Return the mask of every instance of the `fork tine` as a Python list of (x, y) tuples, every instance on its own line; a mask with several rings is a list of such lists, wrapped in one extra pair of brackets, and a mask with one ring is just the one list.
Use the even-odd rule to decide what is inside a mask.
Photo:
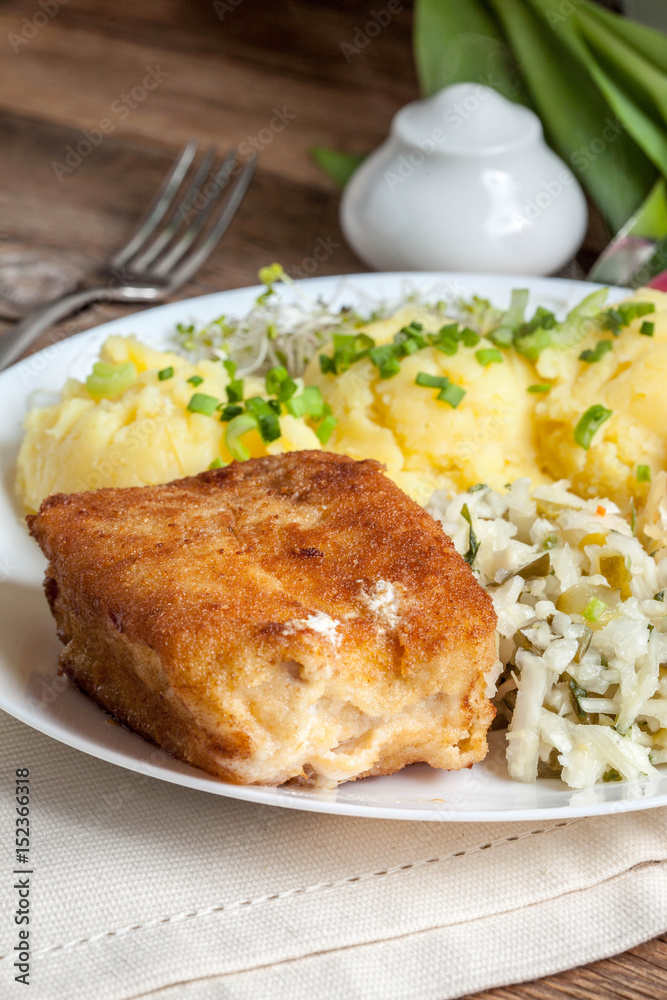
[(166, 213), (174, 198), (195, 156), (199, 145), (197, 141), (191, 140), (184, 147), (160, 186), (157, 193), (137, 231), (127, 244), (114, 254), (108, 265), (110, 269), (117, 269), (122, 268), (132, 255), (136, 253), (153, 232)]
[(194, 175), (178, 204), (174, 205), (173, 210), (163, 229), (150, 244), (127, 263), (133, 272), (142, 272), (148, 270), (149, 266), (159, 255), (174, 237), (181, 226), (184, 213), (190, 206), (209, 173), (215, 159), (217, 151), (215, 146), (210, 146), (206, 152)]
[(255, 172), (257, 160), (256, 154), (252, 153), (246, 162), (228, 198), (217, 215), (202, 242), (186, 256), (180, 265), (169, 277), (169, 283), (172, 288), (185, 284), (207, 259), (215, 248), (231, 222), (242, 200)]
[(199, 235), (220, 198), (222, 192), (228, 183), (237, 159), (237, 150), (233, 147), (226, 156), (213, 182), (217, 189), (202, 209), (198, 211), (191, 225), (187, 227), (180, 237), (174, 239), (174, 244), (150, 270), (152, 275), (163, 277), (167, 275), (183, 257)]

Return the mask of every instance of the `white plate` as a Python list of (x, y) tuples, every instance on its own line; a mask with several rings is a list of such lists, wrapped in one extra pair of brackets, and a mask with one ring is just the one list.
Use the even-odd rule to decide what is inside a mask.
[[(60, 646), (41, 586), (45, 562), (36, 544), (29, 538), (13, 490), (14, 467), (24, 415), (39, 389), (57, 393), (67, 377), (85, 378), (104, 339), (111, 333), (131, 334), (156, 347), (167, 346), (177, 321), (209, 321), (222, 314), (241, 315), (250, 307), (259, 290), (254, 288), (219, 293), (142, 312), (86, 332), (52, 346), (0, 374), (0, 526), (0, 708), (38, 730), (84, 752), (135, 771), (211, 793), (285, 807), (368, 817), (416, 820), (483, 821), (532, 820), (623, 811), (667, 804), (667, 773), (654, 784), (615, 783), (576, 793), (554, 780), (526, 786), (509, 780), (504, 767), (504, 735), (495, 733), (487, 760), (467, 771), (447, 773), (416, 764), (395, 775), (349, 783), (332, 792), (230, 785), (177, 761), (115, 723), (55, 671)], [(362, 307), (380, 299), (394, 300), (409, 290), (427, 291), (435, 299), (461, 294), (479, 294), (506, 306), (512, 287), (529, 287), (533, 306), (540, 304), (562, 313), (596, 286), (565, 280), (453, 274), (410, 274), (377, 274), (305, 280), (298, 285), (313, 298)], [(614, 289), (609, 298), (619, 298), (624, 293)]]

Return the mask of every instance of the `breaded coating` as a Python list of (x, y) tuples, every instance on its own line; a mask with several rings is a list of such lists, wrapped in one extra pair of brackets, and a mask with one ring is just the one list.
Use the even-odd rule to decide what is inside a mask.
[(52, 495), (27, 522), (50, 563), (44, 587), (65, 646), (59, 662), (71, 680), (121, 723), (181, 759), (233, 783), (278, 785), (290, 781), (331, 786), (351, 778), (390, 773), (418, 760), (439, 768), (458, 769), (483, 759), (494, 710), (485, 695), (485, 675), (497, 661), (493, 604), (438, 523), (389, 480), (376, 461), (357, 461), (333, 453), (303, 451), (250, 460), (162, 486)]

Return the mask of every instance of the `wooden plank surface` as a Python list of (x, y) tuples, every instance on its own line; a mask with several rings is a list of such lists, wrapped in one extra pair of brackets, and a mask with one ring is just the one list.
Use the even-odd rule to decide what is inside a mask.
[[(338, 222), (338, 192), (308, 156), (316, 143), (356, 152), (370, 151), (385, 137), (393, 112), (419, 94), (411, 56), (409, 3), (360, 52), (346, 55), (344, 49), (369, 20), (369, 5), (355, 0), (327, 3), (321, 0), (229, 0), (214, 4), (205, 0), (71, 0), (44, 24), (32, 0), (5, 0), (0, 9), (0, 35), (5, 39), (0, 78), (0, 332), (31, 304), (69, 285), (102, 262), (127, 237), (182, 142), (193, 136), (225, 146), (244, 142), (262, 147), (258, 174), (224, 242), (178, 298), (254, 283), (258, 267), (277, 259), (291, 272), (310, 267), (314, 248), (324, 242), (330, 252), (308, 273), (322, 275), (365, 270), (344, 242)], [(475, 1000), (594, 1000), (657, 1000), (667, 996), (667, 935), (611, 959), (535, 982), (496, 989), (477, 995)], [(129, 311), (121, 307), (103, 305), (80, 314), (44, 336), (35, 348)], [(57, 170), (71, 148), (106, 117), (115, 127), (70, 173)], [(131, 93), (151, 70), (160, 82), (139, 101)], [(606, 237), (597, 222), (588, 234), (589, 249), (599, 248)], [(287, 123), (264, 141), (277, 108)]]

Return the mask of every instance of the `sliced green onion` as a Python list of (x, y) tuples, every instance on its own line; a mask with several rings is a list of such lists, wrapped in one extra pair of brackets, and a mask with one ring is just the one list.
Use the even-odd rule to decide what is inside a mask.
[(416, 377), (415, 383), (420, 386), (433, 388), (444, 389), (450, 382), (449, 378), (444, 376), (436, 376), (423, 372), (419, 372)]
[(613, 344), (612, 340), (603, 340), (598, 342), (594, 349), (587, 349), (581, 352), (578, 359), (590, 364), (599, 362), (606, 353), (612, 350)]
[(653, 596), (653, 600), (657, 601), (662, 602), (664, 601), (665, 591), (661, 590)]
[(490, 349), (480, 349), (475, 352), (475, 356), (478, 362), (481, 366), (486, 367), (494, 363), (502, 363), (503, 359), (501, 352), (495, 348)]
[(472, 567), (479, 548), (479, 542), (474, 532), (471, 515), (467, 504), (463, 504), (461, 514), (468, 524), (468, 549), (463, 559)]
[(210, 416), (215, 412), (220, 402), (217, 398), (207, 394), (199, 393), (195, 393), (191, 398), (187, 406), (189, 412), (202, 414)]
[(290, 377), (287, 370), (284, 366), (271, 368), (267, 373), (265, 379), (266, 390), (269, 395), (276, 396), (279, 401), (283, 402), (290, 398), (297, 390), (297, 384)]
[(609, 768), (602, 776), (603, 782), (614, 782), (622, 780), (622, 776), (615, 768)]
[(247, 412), (236, 417), (229, 422), (225, 436), (225, 442), (226, 446), (233, 458), (240, 461), (244, 461), (250, 458), (250, 453), (241, 440), (241, 436), (249, 431), (257, 429), (257, 421), (254, 414)]
[(243, 407), (237, 404), (224, 405), (220, 404), (217, 409), (221, 410), (220, 421), (223, 422), (228, 422), (243, 412)]
[(195, 375), (185, 380), (194, 387), (199, 386), (204, 380), (201, 376)]
[(208, 467), (209, 471), (223, 467), (224, 464), (220, 456), (218, 456), (212, 461)]
[(400, 365), (395, 345), (390, 344), (370, 348), (369, 352), (369, 356), (373, 364), (378, 370), (380, 379), (383, 380), (393, 377), (400, 371)]
[(280, 438), (281, 432), (279, 420), (274, 409), (261, 396), (256, 396), (247, 400), (245, 405), (248, 412), (252, 414), (256, 417), (258, 428), (263, 441), (268, 443)]
[(638, 482), (651, 482), (651, 471), (649, 466), (645, 464), (641, 464), (637, 466), (637, 470), (636, 477)]
[(607, 604), (598, 598), (592, 597), (583, 612), (583, 617), (588, 621), (592, 623), (597, 622), (607, 608)]
[(454, 323), (450, 323), (442, 327), (437, 334), (429, 334), (428, 339), (429, 343), (437, 350), (450, 356), (454, 356), (457, 353), (459, 345), (459, 335), (458, 324)]
[(543, 383), (545, 384), (534, 384), (528, 387), (527, 388), (527, 392), (535, 394), (548, 393), (552, 387), (550, 384)]
[(317, 428), (315, 433), (321, 444), (325, 445), (328, 441), (332, 433), (338, 422), (336, 417), (329, 413), (322, 421)]
[(459, 404), (466, 394), (466, 390), (459, 386), (452, 383), (450, 383), (439, 392), (436, 398), (441, 401), (447, 402), (452, 408), (457, 408)]
[(158, 371), (158, 380), (163, 381), (172, 378), (174, 374), (174, 368), (171, 366)]
[(308, 416), (316, 419), (324, 415), (325, 411), (325, 404), (320, 389), (314, 386), (307, 386), (300, 395), (294, 396), (286, 402), (286, 407), (289, 413), (295, 417), (301, 417)]
[(460, 333), (460, 341), (467, 347), (475, 347), (480, 341), (480, 337), (476, 332), (466, 326)]
[(595, 404), (588, 409), (580, 419), (574, 431), (574, 438), (577, 444), (586, 450), (590, 448), (593, 437), (602, 424), (611, 417), (613, 411), (606, 408), (600, 404)]
[(478, 492), (489, 488), (487, 484), (479, 482), (475, 484), (469, 488), (468, 492), (471, 493)]
[(542, 544), (544, 549), (548, 551), (556, 547), (559, 543), (559, 538), (556, 532), (552, 532), (545, 537)]
[(619, 336), (622, 328), (627, 326), (635, 319), (648, 314), (655, 312), (655, 307), (654, 303), (642, 302), (632, 302), (630, 303), (620, 303), (606, 310), (602, 315), (601, 320), (603, 328), (609, 329), (615, 336)]
[(319, 357), (320, 370), (322, 374), (330, 374), (334, 375), (337, 374), (337, 367), (334, 358), (325, 354), (320, 354)]
[(227, 359), (223, 361), (223, 365), (230, 379), (233, 380), (235, 376), (237, 368), (237, 364), (234, 360)]
[(244, 379), (233, 379), (226, 388), (226, 394), (229, 403), (239, 403), (243, 401), (244, 387)]
[(488, 335), (491, 340), (499, 346), (510, 346), (514, 340), (516, 333), (524, 321), (524, 315), (530, 292), (526, 289), (514, 289), (511, 293), (510, 306), (501, 319), (499, 326)]
[(398, 353), (403, 356), (410, 355), (427, 346), (426, 341), (422, 334), (423, 327), (421, 323), (413, 322), (402, 328), (394, 337), (393, 342), (398, 349)]
[(654, 322), (647, 321), (643, 321), (640, 328), (640, 332), (642, 335), (652, 337), (654, 334), (654, 330), (655, 326)]
[(648, 314), (655, 312), (655, 304), (648, 302), (631, 302), (629, 303), (621, 303), (616, 307), (623, 320), (624, 325), (627, 325), (635, 319)]
[(117, 396), (131, 386), (137, 380), (137, 369), (131, 361), (119, 364), (100, 362), (94, 362), (92, 374), (86, 380), (86, 388), (90, 395), (97, 398), (111, 398)]

